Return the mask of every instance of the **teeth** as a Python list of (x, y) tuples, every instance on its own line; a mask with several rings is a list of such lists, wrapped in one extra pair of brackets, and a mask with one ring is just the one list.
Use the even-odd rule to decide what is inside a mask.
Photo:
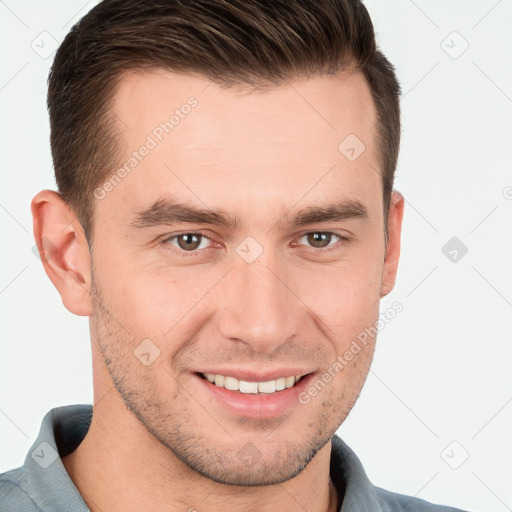
[(235, 391), (239, 390), (239, 380), (233, 377), (227, 376), (225, 377), (224, 378), (224, 388), (230, 390)]
[(286, 377), (285, 382), (286, 389), (287, 388), (289, 388), (293, 386), (295, 382), (296, 378), (297, 377), (292, 376), (290, 377)]
[(296, 376), (282, 377), (277, 379), (264, 382), (251, 382), (240, 380), (231, 376), (226, 376), (209, 373), (204, 373), (203, 375), (209, 382), (213, 383), (217, 386), (233, 391), (240, 391), (241, 393), (252, 394), (269, 394), (289, 388), (293, 387), (295, 383), (299, 381), (301, 377), (300, 375)]
[(276, 383), (275, 379), (270, 381), (262, 382), (258, 383), (258, 391), (261, 393), (274, 393), (276, 390)]
[(239, 391), (243, 393), (251, 393), (255, 394), (258, 393), (258, 384), (257, 382), (253, 382), (239, 381)]

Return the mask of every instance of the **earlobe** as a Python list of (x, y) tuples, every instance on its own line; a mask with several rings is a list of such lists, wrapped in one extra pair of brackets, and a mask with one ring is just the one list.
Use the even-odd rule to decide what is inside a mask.
[(396, 278), (401, 244), (401, 231), (404, 208), (404, 197), (398, 192), (393, 190), (388, 215), (388, 238), (381, 287), (381, 297), (383, 297), (391, 292), (394, 287)]
[(91, 282), (90, 259), (89, 247), (83, 228), (71, 209), (62, 199), (58, 193), (49, 190), (45, 190), (38, 193), (33, 199), (31, 204), (34, 235), (45, 271), (61, 296), (63, 303), (68, 310), (77, 315), (89, 317), (92, 313), (92, 302), (90, 294)]

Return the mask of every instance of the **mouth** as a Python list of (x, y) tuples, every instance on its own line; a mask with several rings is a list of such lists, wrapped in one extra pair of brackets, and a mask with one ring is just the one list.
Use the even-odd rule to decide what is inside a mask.
[(207, 403), (214, 409), (220, 407), (223, 412), (238, 418), (242, 417), (260, 420), (275, 418), (290, 414), (291, 410), (295, 408), (298, 411), (304, 410), (299, 399), (300, 394), (305, 391), (314, 378), (316, 373), (304, 373), (297, 369), (290, 369), (277, 372), (256, 373), (239, 370), (237, 376), (222, 373), (196, 372), (192, 382), (196, 382), (198, 395), (204, 395)]
[(300, 381), (303, 376), (299, 375), (288, 376), (264, 381), (254, 381), (242, 380), (232, 376), (209, 373), (198, 373), (199, 376), (207, 380), (217, 387), (226, 389), (230, 391), (237, 391), (244, 394), (272, 394), (292, 388)]

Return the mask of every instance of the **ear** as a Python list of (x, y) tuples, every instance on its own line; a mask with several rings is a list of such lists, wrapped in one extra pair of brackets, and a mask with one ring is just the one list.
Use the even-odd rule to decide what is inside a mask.
[(44, 268), (48, 276), (60, 294), (64, 305), (70, 312), (82, 316), (91, 316), (92, 312), (90, 258), (89, 247), (83, 228), (73, 212), (57, 192), (45, 190), (38, 193), (33, 199), (31, 204), (34, 235)]
[(395, 283), (400, 252), (401, 238), (401, 231), (404, 207), (404, 197), (398, 192), (393, 190), (388, 215), (388, 238), (381, 285), (381, 297), (383, 297), (393, 290)]

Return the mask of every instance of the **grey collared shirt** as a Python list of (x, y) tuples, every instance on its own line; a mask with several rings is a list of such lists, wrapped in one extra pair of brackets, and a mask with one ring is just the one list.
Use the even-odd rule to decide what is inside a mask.
[[(0, 474), (0, 512), (89, 512), (88, 508), (63, 466), (61, 458), (74, 451), (86, 435), (92, 418), (92, 405), (70, 405), (52, 409), (44, 417), (38, 437), (28, 452), (23, 466), (19, 468)], [(330, 469), (332, 479), (342, 501), (340, 512), (463, 512), (457, 509), (435, 505), (416, 498), (392, 493), (376, 487), (368, 479), (360, 462), (354, 453), (337, 435), (332, 438), (332, 447)]]

